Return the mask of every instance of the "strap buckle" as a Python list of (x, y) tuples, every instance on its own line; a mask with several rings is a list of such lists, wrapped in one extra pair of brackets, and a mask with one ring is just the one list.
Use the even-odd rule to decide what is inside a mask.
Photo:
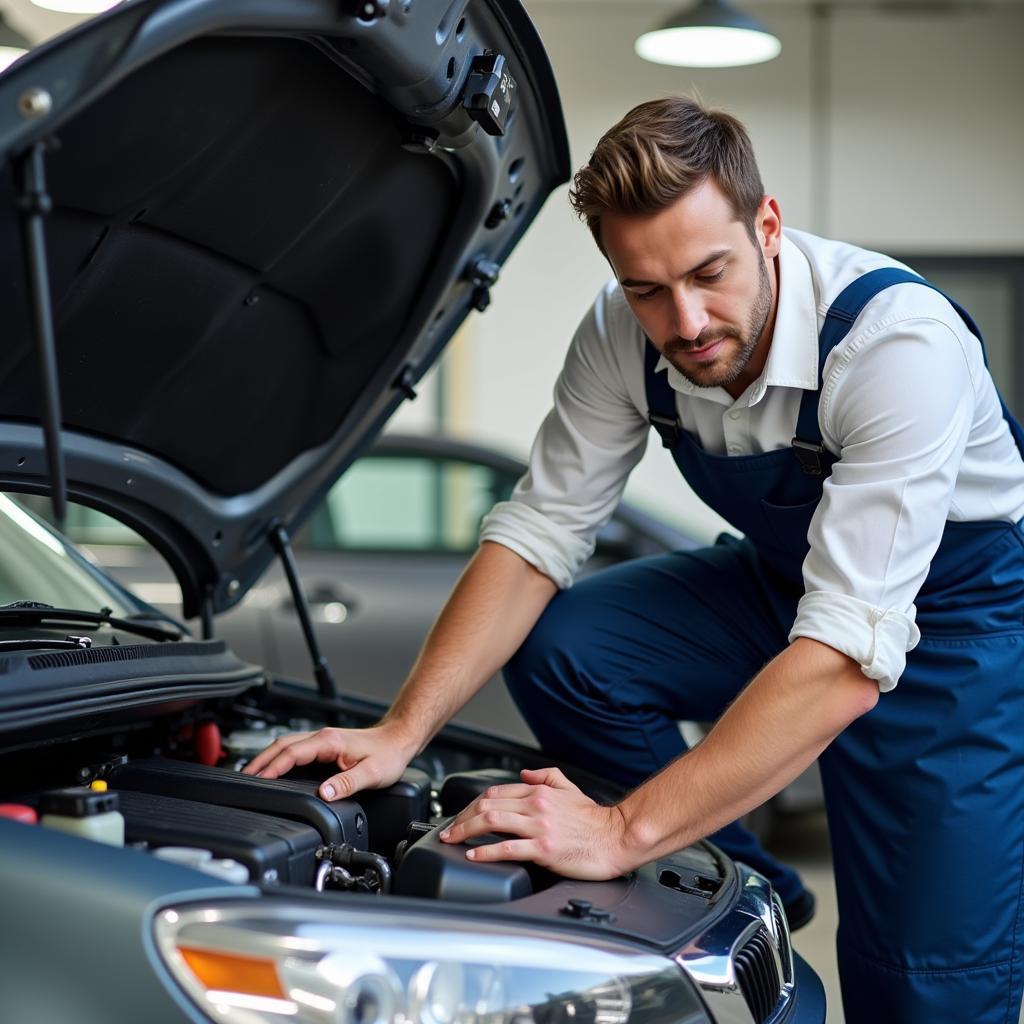
[(805, 440), (795, 436), (792, 441), (792, 447), (799, 461), (804, 474), (820, 476), (824, 473), (823, 458), (826, 448), (820, 443)]
[(675, 448), (679, 441), (681, 426), (678, 417), (668, 417), (649, 412), (648, 417), (650, 425), (654, 428), (661, 438), (663, 447), (671, 450)]

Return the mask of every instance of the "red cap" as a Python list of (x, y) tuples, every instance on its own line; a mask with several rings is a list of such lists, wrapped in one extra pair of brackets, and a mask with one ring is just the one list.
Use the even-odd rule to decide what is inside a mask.
[(201, 764), (209, 766), (214, 766), (218, 764), (224, 755), (221, 740), (221, 735), (218, 725), (212, 721), (204, 721), (197, 725), (194, 738), (195, 754), (196, 761)]
[(35, 809), (27, 805), (11, 803), (0, 804), (0, 818), (5, 818), (27, 824), (37, 824), (38, 820), (38, 816)]

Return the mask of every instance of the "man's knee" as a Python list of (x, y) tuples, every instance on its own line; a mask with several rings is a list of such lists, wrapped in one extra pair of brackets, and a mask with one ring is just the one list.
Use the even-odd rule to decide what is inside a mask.
[(571, 592), (564, 592), (557, 595), (549, 604), (523, 643), (504, 668), (504, 677), (510, 693), (517, 702), (541, 690), (549, 693), (554, 690), (573, 690), (583, 668), (578, 657), (588, 646), (586, 635), (589, 631), (572, 609)]
[[(513, 693), (529, 688), (531, 681), (547, 675), (549, 666), (558, 648), (560, 628), (552, 624), (550, 614), (550, 604), (505, 667), (504, 674), (507, 685)], [(552, 604), (559, 599), (557, 595)]]

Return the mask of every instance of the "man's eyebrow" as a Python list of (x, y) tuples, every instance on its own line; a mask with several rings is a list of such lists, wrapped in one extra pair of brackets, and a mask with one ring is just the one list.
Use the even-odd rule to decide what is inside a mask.
[[(730, 254), (732, 250), (728, 248), (715, 251), (703, 261), (680, 276), (684, 277), (697, 273), (718, 260)], [(620, 280), (620, 286), (627, 287), (633, 287), (652, 286), (661, 284), (661, 282), (628, 278)]]

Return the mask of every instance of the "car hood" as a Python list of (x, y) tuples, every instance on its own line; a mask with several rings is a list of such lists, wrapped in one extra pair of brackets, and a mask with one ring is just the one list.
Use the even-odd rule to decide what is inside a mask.
[(293, 532), (416, 384), (473, 306), (484, 306), (498, 270), (552, 189), (569, 177), (567, 141), (556, 88), (541, 42), (518, 0), (132, 0), (29, 54), (0, 77), (0, 303), (6, 317), (0, 351), (0, 488), (46, 494), (49, 487), (38, 354), (32, 325), (22, 174), (27, 153), (41, 140), (49, 140), (44, 160), (51, 210), (45, 224), (68, 495), (114, 515), (140, 532), (166, 556), (182, 585), (185, 615), (195, 615), (205, 597), (214, 612), (236, 604), (275, 556), (269, 533), (278, 524)]

